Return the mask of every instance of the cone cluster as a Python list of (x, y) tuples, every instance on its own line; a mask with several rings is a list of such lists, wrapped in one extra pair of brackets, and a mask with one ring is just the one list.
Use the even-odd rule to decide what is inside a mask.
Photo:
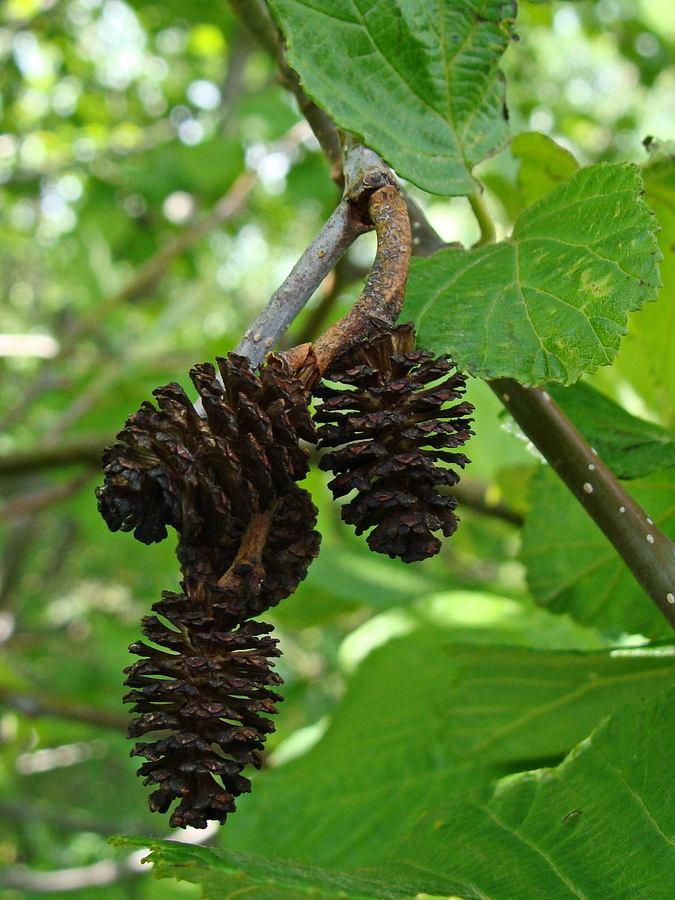
[(355, 526), (357, 535), (369, 531), (367, 542), (372, 550), (410, 562), (428, 558), (439, 551), (441, 543), (434, 531), (450, 537), (457, 528), (456, 499), (449, 491), (459, 480), (458, 468), (462, 469), (470, 460), (461, 452), (456, 452), (474, 432), (470, 429), (472, 404), (459, 401), (465, 391), (466, 379), (446, 357), (433, 359), (432, 354), (414, 349), (414, 329), (411, 323), (393, 327), (378, 322), (378, 334), (340, 357), (327, 373), (326, 380), (314, 390), (322, 402), (315, 412), (319, 449), (334, 448), (322, 456), (319, 467), (336, 475), (329, 485), (335, 499), (355, 494), (342, 508), (342, 519)]
[(300, 442), (317, 443), (325, 451), (319, 467), (334, 474), (330, 486), (336, 499), (352, 495), (342, 508), (343, 519), (368, 535), (370, 549), (410, 562), (431, 557), (441, 548), (437, 533), (449, 536), (457, 529), (456, 500), (450, 491), (469, 459), (458, 450), (471, 435), (471, 404), (462, 401), (466, 379), (447, 358), (415, 350), (413, 325), (391, 326), (373, 319), (376, 335), (341, 356), (313, 391), (320, 401), (312, 420), (308, 385), (320, 380), (312, 356), (296, 378), (283, 358), (271, 355), (258, 373), (251, 372), (248, 359), (235, 355), (197, 366), (189, 373), (200, 400), (196, 407), (178, 384), (171, 383), (154, 391), (156, 404), (144, 402), (104, 454), (105, 485), (97, 489), (98, 507), (111, 530), (132, 532), (144, 544), (164, 540), (172, 527), (178, 535), (177, 555), (182, 571), (181, 592), (165, 592), (142, 622), (143, 638), (129, 648), (139, 658), (126, 670), (127, 702), (133, 704), (128, 736), (137, 740), (131, 755), (142, 758), (139, 773), (154, 790), (148, 799), (152, 811), (171, 812), (170, 825), (204, 828), (209, 820), (225, 821), (239, 795), (250, 790), (250, 780), (241, 773), (246, 766), (260, 767), (263, 747), (281, 696), (275, 691), (282, 682), (272, 661), (281, 654), (268, 626), (256, 618), (295, 590), (319, 549), (320, 536), (315, 529), (317, 512), (308, 493), (297, 485), (307, 475), (309, 454)]
[(126, 670), (129, 692), (125, 698), (136, 714), (127, 735), (140, 739), (131, 754), (145, 759), (138, 772), (156, 788), (149, 800), (151, 809), (164, 813), (178, 799), (170, 825), (204, 827), (209, 819), (223, 821), (235, 808), (235, 798), (250, 789), (250, 781), (240, 773), (247, 764), (260, 768), (263, 743), (274, 727), (269, 718), (282, 698), (273, 690), (283, 681), (272, 669), (280, 652), (267, 624), (252, 620), (295, 590), (318, 551), (320, 537), (315, 528), (317, 512), (308, 493), (296, 484), (308, 471), (308, 453), (299, 440), (316, 441), (306, 391), (279, 358), (271, 357), (258, 375), (251, 372), (246, 358), (232, 354), (218, 361), (218, 373), (210, 363), (195, 367), (190, 374), (205, 411), (202, 417), (180, 386), (173, 383), (154, 391), (158, 407), (146, 402), (130, 419), (104, 457), (105, 485), (97, 490), (99, 509), (111, 530), (131, 531), (145, 544), (164, 539), (169, 525), (179, 533), (177, 553), (183, 576), (180, 593), (165, 592), (143, 621), (144, 640), (129, 648), (141, 658)]

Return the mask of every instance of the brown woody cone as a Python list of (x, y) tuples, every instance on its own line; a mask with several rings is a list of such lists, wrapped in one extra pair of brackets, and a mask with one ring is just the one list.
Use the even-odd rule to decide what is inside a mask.
[(270, 626), (252, 619), (294, 591), (318, 551), (320, 536), (315, 530), (316, 510), (308, 493), (295, 483), (307, 473), (308, 454), (298, 441), (316, 441), (305, 390), (283, 361), (272, 356), (259, 375), (250, 372), (246, 358), (232, 354), (218, 361), (219, 373), (206, 362), (190, 372), (205, 410), (202, 419), (180, 386), (174, 383), (154, 391), (159, 409), (146, 402), (127, 422), (116, 444), (104, 452), (106, 482), (97, 492), (100, 510), (111, 530), (132, 531), (145, 544), (164, 539), (170, 525), (179, 533), (177, 553), (183, 575), (182, 594), (166, 592), (143, 622), (143, 633), (152, 643), (136, 642), (129, 650), (142, 658), (125, 670), (130, 691), (124, 698), (138, 715), (130, 724), (127, 736), (140, 739), (131, 754), (145, 759), (139, 770), (146, 784), (158, 786), (148, 800), (153, 811), (166, 812), (176, 799), (180, 800), (170, 819), (171, 826), (205, 827), (209, 818), (224, 822), (238, 795), (250, 789), (250, 781), (239, 773), (247, 764), (260, 767), (262, 749), (280, 696), (272, 689), (282, 682), (270, 659), (280, 656)]
[(455, 486), (460, 476), (442, 463), (462, 468), (469, 462), (465, 454), (450, 451), (464, 444), (473, 433), (470, 428), (473, 406), (467, 402), (455, 403), (465, 392), (466, 377), (455, 371), (456, 366), (445, 357), (433, 359), (431, 354), (414, 349), (414, 328), (411, 323), (394, 327), (378, 322), (378, 334), (339, 359), (327, 373), (326, 380), (314, 392), (324, 400), (315, 413), (320, 448), (336, 447), (321, 458), (320, 467), (337, 475), (329, 485), (336, 499), (356, 490), (356, 496), (343, 506), (342, 516), (360, 534), (372, 528), (366, 540), (372, 550), (410, 562), (428, 558), (438, 552), (442, 543), (432, 532), (450, 536), (457, 529), (456, 499), (438, 488)]

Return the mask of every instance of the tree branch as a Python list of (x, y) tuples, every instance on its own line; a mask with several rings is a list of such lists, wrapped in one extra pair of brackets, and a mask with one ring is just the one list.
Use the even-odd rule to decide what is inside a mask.
[(11, 475), (25, 474), (47, 468), (84, 464), (100, 466), (103, 449), (114, 440), (114, 435), (103, 434), (81, 436), (55, 445), (41, 446), (28, 450), (0, 456), (0, 477)]
[(122, 713), (117, 713), (101, 709), (95, 706), (64, 698), (22, 691), (0, 686), (0, 703), (29, 718), (52, 717), (62, 718), (82, 723), (110, 729), (117, 731), (125, 731), (128, 725), (128, 716)]
[[(378, 242), (376, 257), (362, 294), (348, 313), (325, 332), (312, 346), (319, 371), (324, 372), (335, 358), (373, 330), (373, 316), (392, 324), (396, 322), (402, 305), (409, 268), (412, 243), (410, 225), (405, 204), (397, 187), (392, 184), (386, 184), (373, 192), (368, 203), (368, 213), (375, 226)], [(366, 179), (375, 177), (366, 175)]]
[[(349, 313), (320, 337), (311, 348), (322, 373), (334, 357), (373, 329), (372, 316), (395, 323), (402, 305), (411, 252), (411, 234), (406, 204), (401, 197), (394, 174), (375, 153), (350, 135), (344, 135), (345, 186), (343, 199), (318, 235), (305, 251), (282, 286), (276, 291), (264, 310), (236, 347), (235, 352), (248, 356), (254, 369), (292, 322), (347, 248), (358, 236), (374, 227), (378, 237), (378, 247), (374, 263), (361, 296)], [(295, 351), (285, 351), (294, 368), (301, 365), (305, 357)]]
[(298, 75), (288, 64), (285, 58), (281, 36), (264, 0), (229, 0), (229, 5), (250, 32), (272, 57), (276, 61), (283, 84), (296, 98), (301, 112), (307, 120), (331, 166), (333, 180), (342, 185), (342, 160), (339, 136), (333, 122), (323, 110), (307, 97), (302, 88)]
[[(63, 483), (46, 485), (28, 493), (17, 496), (0, 505), (0, 518), (10, 522), (32, 516), (47, 507), (72, 497), (88, 484), (91, 476), (91, 472), (87, 471)], [(97, 463), (91, 462), (91, 469), (100, 470), (102, 446)]]
[(334, 317), (332, 314), (336, 303), (345, 290), (351, 285), (365, 280), (369, 270), (369, 266), (357, 265), (348, 256), (344, 256), (338, 262), (329, 276), (324, 282), (322, 288), (324, 292), (319, 302), (315, 307), (308, 311), (307, 315), (294, 339), (287, 338), (287, 346), (312, 342), (323, 331)]
[(488, 383), (511, 415), (616, 549), (640, 585), (656, 604), (670, 624), (675, 628), (675, 544), (659, 529), (630, 495), (544, 389), (523, 386), (511, 379), (497, 379)]
[(343, 200), (302, 255), (285, 281), (273, 294), (268, 304), (236, 347), (234, 351), (249, 358), (253, 369), (258, 366), (272, 347), (280, 338), (346, 250), (358, 236), (369, 229), (356, 214), (353, 203)]

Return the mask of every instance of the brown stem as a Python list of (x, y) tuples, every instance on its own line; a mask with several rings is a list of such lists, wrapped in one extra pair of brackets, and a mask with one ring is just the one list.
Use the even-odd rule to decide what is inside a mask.
[(405, 203), (396, 185), (386, 184), (373, 191), (368, 202), (368, 214), (375, 227), (378, 243), (375, 260), (362, 294), (349, 312), (322, 335), (312, 346), (319, 371), (323, 373), (334, 359), (374, 330), (373, 317), (394, 325), (400, 312), (409, 270), (412, 243), (410, 224)]
[[(236, 352), (248, 357), (253, 368), (258, 367), (268, 351), (282, 335), (347, 248), (358, 236), (374, 227), (378, 235), (378, 250), (373, 268), (360, 299), (347, 317), (327, 332), (327, 341), (336, 341), (335, 346), (329, 350), (325, 334), (319, 341), (319, 367), (339, 352), (339, 343), (344, 338), (349, 343), (368, 333), (373, 327), (369, 314), (395, 323), (401, 306), (409, 265), (411, 240), (409, 219), (393, 173), (375, 153), (348, 134), (344, 141), (345, 187), (343, 199), (256, 321), (236, 347)], [(299, 370), (308, 359), (309, 347), (300, 346), (283, 353), (293, 370)], [(306, 366), (303, 375), (309, 381), (317, 375), (313, 364)]]
[(283, 84), (295, 96), (301, 111), (318, 140), (332, 168), (332, 176), (337, 183), (342, 184), (342, 158), (339, 137), (334, 124), (325, 111), (308, 98), (302, 88), (298, 75), (288, 64), (285, 58), (281, 36), (264, 0), (229, 0), (229, 5), (247, 28), (276, 61)]
[(309, 311), (298, 332), (296, 340), (292, 343), (304, 344), (315, 340), (327, 326), (334, 317), (332, 314), (336, 303), (344, 291), (351, 285), (366, 278), (369, 270), (367, 266), (357, 265), (344, 255), (341, 260), (337, 263), (330, 278), (326, 280), (323, 296), (317, 305)]
[(243, 567), (251, 571), (258, 569), (264, 574), (262, 567), (262, 556), (273, 520), (282, 503), (282, 499), (278, 498), (272, 502), (269, 508), (262, 512), (253, 515), (243, 536), (235, 558), (230, 567), (218, 581), (218, 587), (239, 586), (239, 576)]
[(523, 386), (511, 379), (501, 378), (488, 383), (518, 424), (614, 546), (640, 585), (659, 608), (671, 626), (675, 629), (675, 544), (652, 522), (544, 389)]
[(316, 237), (306, 249), (283, 284), (275, 291), (267, 305), (236, 347), (236, 352), (249, 358), (252, 368), (256, 368), (292, 322), (339, 259), (358, 236), (368, 230), (357, 214), (353, 205), (344, 199), (326, 222)]

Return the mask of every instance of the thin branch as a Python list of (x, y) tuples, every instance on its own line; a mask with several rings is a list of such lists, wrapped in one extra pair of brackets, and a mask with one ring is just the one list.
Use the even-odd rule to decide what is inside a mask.
[(256, 46), (251, 34), (243, 28), (238, 28), (230, 40), (227, 69), (221, 88), (221, 99), (219, 107), (220, 116), (219, 129), (224, 134), (227, 130), (229, 122), (238, 102), (246, 87), (244, 75), (247, 64)]
[(66, 719), (118, 731), (125, 731), (129, 720), (126, 714), (103, 710), (98, 707), (76, 701), (44, 694), (36, 694), (0, 686), (0, 703), (29, 718), (54, 717)]
[(257, 180), (256, 173), (243, 171), (213, 208), (170, 241), (139, 268), (130, 281), (106, 300), (104, 304), (105, 309), (114, 307), (123, 302), (134, 300), (148, 292), (164, 275), (172, 262), (196, 244), (203, 236), (233, 217), (243, 206)]
[[(32, 516), (39, 512), (46, 507), (56, 504), (73, 496), (89, 483), (91, 473), (87, 471), (84, 475), (80, 474), (75, 478), (63, 483), (45, 486), (28, 493), (13, 498), (0, 506), (0, 519), (10, 522)], [(91, 462), (91, 468), (100, 469), (100, 457), (98, 463)]]
[(342, 158), (339, 138), (334, 124), (325, 111), (308, 98), (302, 88), (298, 75), (288, 64), (285, 58), (281, 36), (264, 0), (229, 0), (229, 5), (246, 27), (273, 58), (277, 64), (283, 84), (295, 96), (301, 112), (309, 123), (323, 150), (331, 166), (333, 179), (341, 185), (342, 173)]
[(347, 314), (324, 333), (312, 346), (319, 371), (324, 372), (333, 360), (353, 344), (367, 336), (374, 329), (373, 316), (394, 325), (400, 313), (409, 269), (412, 242), (410, 226), (405, 203), (396, 185), (386, 184), (373, 192), (368, 203), (368, 213), (375, 226), (378, 242), (376, 257), (362, 294)]
[(498, 379), (488, 383), (527, 436), (542, 454), (615, 548), (640, 585), (656, 604), (670, 624), (675, 628), (675, 545), (654, 523), (630, 495), (545, 390), (523, 386), (511, 379)]
[(483, 482), (463, 475), (459, 483), (452, 487), (452, 493), (461, 506), (468, 508), (478, 513), (500, 519), (521, 528), (524, 524), (524, 515), (502, 500), (493, 500), (490, 495), (490, 486)]
[(344, 181), (344, 196), (355, 203), (363, 203), (364, 194), (368, 198), (368, 191), (387, 185), (392, 185), (398, 188), (398, 183), (393, 172), (375, 152), (363, 144), (360, 140), (350, 133), (340, 131), (342, 150)]
[(345, 255), (336, 265), (330, 277), (325, 280), (323, 287), (324, 294), (319, 302), (315, 307), (308, 311), (307, 316), (292, 343), (301, 345), (315, 340), (320, 333), (324, 331), (331, 318), (336, 303), (340, 296), (349, 286), (365, 279), (369, 270), (368, 266), (357, 265)]
[[(345, 135), (342, 152), (345, 163), (345, 186), (343, 199), (315, 239), (304, 252), (286, 280), (274, 294), (261, 314), (234, 351), (250, 358), (252, 367), (256, 368), (285, 331), (356, 237), (374, 227), (378, 236), (378, 248), (374, 264), (362, 294), (348, 315), (325, 333), (312, 348), (320, 371), (324, 371), (336, 354), (372, 330), (371, 315), (394, 323), (400, 311), (409, 267), (411, 242), (410, 226), (405, 203), (401, 198), (394, 174), (374, 152), (349, 135)], [(296, 366), (304, 360), (302, 353), (297, 357)]]
[(247, 29), (275, 61), (277, 60), (280, 38), (276, 24), (264, 0), (228, 0), (229, 5)]
[(103, 449), (114, 440), (114, 435), (102, 434), (86, 435), (56, 445), (42, 446), (25, 451), (20, 451), (0, 457), (0, 476), (23, 474), (49, 468), (84, 464), (100, 466)]
[(352, 204), (343, 200), (302, 255), (285, 281), (272, 296), (268, 304), (236, 347), (235, 352), (249, 357), (252, 367), (257, 367), (286, 330), (346, 250), (360, 234), (369, 229), (356, 214)]

